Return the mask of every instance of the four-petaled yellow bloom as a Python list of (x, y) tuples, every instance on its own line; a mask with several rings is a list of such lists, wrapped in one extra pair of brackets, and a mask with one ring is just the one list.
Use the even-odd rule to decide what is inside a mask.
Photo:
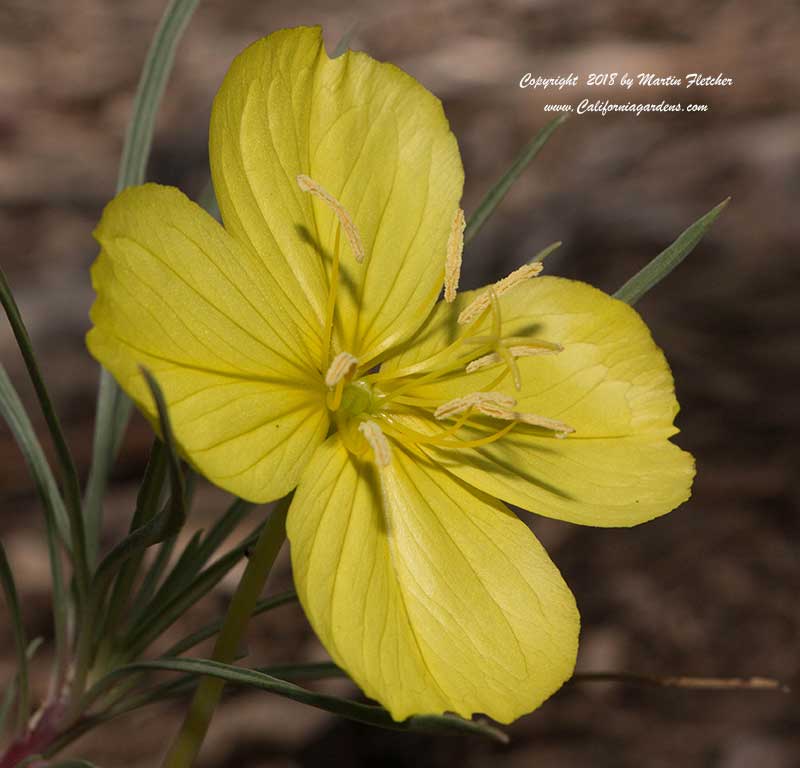
[(153, 421), (156, 412), (138, 366), (152, 369), (167, 398), (178, 444), (188, 461), (216, 484), (252, 502), (269, 502), (296, 488), (287, 523), (296, 587), (309, 619), (333, 659), (399, 720), (416, 713), (485, 713), (503, 723), (534, 709), (573, 673), (580, 624), (573, 596), (538, 541), (504, 502), (553, 518), (595, 526), (630, 526), (666, 513), (688, 498), (693, 472), (692, 457), (669, 442), (677, 409), (669, 368), (635, 310), (582, 283), (537, 275), (540, 266), (530, 264), (484, 290), (457, 294), (463, 229), (461, 160), (439, 101), (403, 71), (354, 51), (329, 60), (316, 27), (280, 31), (252, 45), (235, 60), (213, 105), (209, 161), (225, 228), (175, 189), (149, 184), (122, 192), (106, 209), (95, 234), (103, 250), (92, 270), (97, 295), (88, 347)]

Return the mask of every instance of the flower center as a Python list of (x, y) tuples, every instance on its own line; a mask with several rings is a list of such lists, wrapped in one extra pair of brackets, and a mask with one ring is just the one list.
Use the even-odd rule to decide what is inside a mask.
[[(342, 440), (351, 453), (362, 456), (370, 454), (377, 467), (387, 467), (391, 460), (390, 438), (404, 444), (455, 449), (475, 448), (500, 440), (518, 425), (526, 425), (562, 439), (575, 430), (558, 420), (517, 410), (517, 399), (496, 389), (509, 377), (518, 392), (524, 384), (517, 358), (561, 352), (561, 345), (525, 336), (504, 335), (499, 297), (520, 283), (538, 275), (542, 267), (540, 260), (524, 265), (479, 294), (457, 317), (462, 330), (455, 341), (419, 362), (399, 369), (370, 371), (370, 360), (360, 360), (346, 350), (333, 354), (333, 332), (340, 267), (340, 234), (344, 234), (357, 263), (362, 263), (366, 254), (355, 223), (340, 202), (309, 176), (297, 176), (299, 187), (326, 203), (338, 220), (329, 279), (329, 288), (322, 339), (322, 368), (328, 393), (327, 404)], [(463, 211), (458, 211), (452, 225), (444, 265), (444, 298), (449, 304), (455, 300), (459, 282), (464, 225)], [(480, 370), (481, 388), (449, 400), (426, 394), (426, 386), (453, 381), (463, 382)], [(498, 368), (497, 376), (486, 382), (484, 369)], [(541, 253), (540, 259), (560, 244), (555, 244)]]
[(344, 386), (339, 409), (342, 413), (350, 417), (359, 417), (364, 414), (369, 414), (374, 410), (373, 391), (369, 383), (362, 381), (357, 381), (353, 383), (349, 383)]

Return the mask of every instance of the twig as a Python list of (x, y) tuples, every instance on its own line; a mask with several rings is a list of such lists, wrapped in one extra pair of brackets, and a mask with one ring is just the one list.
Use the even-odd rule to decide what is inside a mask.
[(622, 672), (603, 671), (601, 672), (586, 672), (574, 674), (571, 681), (575, 683), (592, 682), (607, 682), (656, 687), (669, 687), (700, 690), (744, 690), (777, 691), (783, 693), (791, 693), (791, 688), (783, 682), (777, 679), (758, 676), (718, 678), (710, 677), (668, 676), (663, 677)]

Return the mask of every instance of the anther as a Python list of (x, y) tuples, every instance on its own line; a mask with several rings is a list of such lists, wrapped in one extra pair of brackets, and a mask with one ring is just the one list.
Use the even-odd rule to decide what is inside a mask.
[(391, 463), (391, 447), (386, 437), (380, 427), (375, 421), (367, 420), (360, 423), (358, 427), (359, 432), (364, 436), (372, 451), (375, 463), (379, 468), (383, 468), (387, 466)]
[(333, 359), (325, 375), (325, 383), (327, 387), (332, 388), (345, 378), (351, 375), (358, 365), (358, 361), (356, 357), (347, 352), (340, 352)]
[(522, 266), (495, 283), (490, 289), (483, 292), (479, 295), (459, 314), (458, 323), (462, 325), (469, 324), (483, 312), (491, 303), (491, 290), (498, 297), (506, 293), (517, 285), (539, 274), (544, 267), (539, 261)]
[(298, 185), (303, 192), (308, 192), (324, 201), (331, 209), (336, 216), (347, 238), (357, 263), (362, 263), (365, 257), (365, 251), (358, 231), (354, 223), (345, 209), (337, 199), (309, 176), (301, 174), (296, 177)]
[(464, 239), (465, 222), (464, 211), (459, 208), (453, 220), (447, 246), (444, 286), (444, 298), (447, 303), (452, 303), (456, 297), (460, 277)]
[[(514, 345), (507, 348), (513, 358), (543, 355), (555, 354), (563, 350), (562, 345), (545, 343), (540, 346), (535, 343), (527, 345)], [(502, 358), (496, 351), (475, 359), (466, 365), (466, 373), (471, 373), (484, 368), (503, 362)]]
[(554, 432), (555, 437), (561, 439), (574, 432), (574, 428), (563, 422), (535, 414), (521, 412), (513, 410), (493, 409), (493, 412), (489, 413), (484, 405), (480, 410), (485, 414), (501, 420), (515, 421), (526, 424), (543, 428)]
[(438, 420), (443, 420), (460, 414), (471, 408), (484, 412), (481, 408), (485, 405), (492, 406), (508, 411), (517, 403), (513, 397), (499, 392), (475, 392), (462, 397), (456, 398), (441, 405), (434, 411), (434, 417)]

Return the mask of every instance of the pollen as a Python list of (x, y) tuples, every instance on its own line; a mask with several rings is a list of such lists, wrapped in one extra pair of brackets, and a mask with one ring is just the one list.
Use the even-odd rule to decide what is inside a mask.
[(358, 358), (347, 352), (340, 352), (333, 359), (325, 375), (325, 383), (328, 388), (333, 388), (341, 381), (352, 375), (358, 364)]
[(369, 445), (372, 451), (375, 464), (380, 468), (387, 467), (391, 462), (391, 447), (386, 437), (378, 424), (370, 419), (359, 423), (358, 429)]
[(469, 324), (483, 313), (491, 305), (491, 290), (498, 297), (506, 293), (517, 285), (541, 273), (543, 266), (540, 262), (534, 262), (518, 268), (505, 277), (495, 283), (490, 289), (483, 292), (472, 301), (460, 314), (457, 322), (462, 325)]
[(449, 401), (438, 407), (434, 412), (434, 416), (437, 420), (441, 420), (456, 416), (470, 409), (474, 409), (484, 413), (484, 406), (500, 408), (507, 411), (516, 405), (515, 398), (500, 392), (476, 392)]
[(325, 190), (322, 186), (307, 175), (301, 174), (296, 177), (298, 185), (303, 192), (307, 192), (317, 197), (325, 202), (335, 214), (348, 241), (357, 263), (362, 263), (365, 257), (365, 251), (357, 227), (344, 207), (335, 197)]
[(466, 223), (463, 210), (459, 208), (454, 218), (448, 240), (445, 267), (444, 292), (444, 298), (447, 303), (451, 303), (455, 300), (460, 278), (464, 240), (464, 232)]

